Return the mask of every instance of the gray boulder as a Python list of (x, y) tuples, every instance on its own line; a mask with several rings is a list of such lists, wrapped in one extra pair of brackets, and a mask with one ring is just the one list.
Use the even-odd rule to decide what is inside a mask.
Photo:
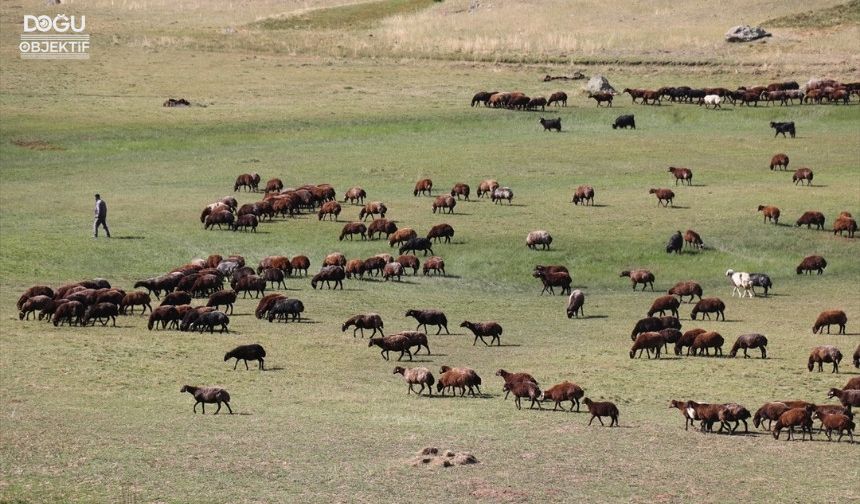
[(591, 77), (585, 85), (583, 89), (589, 93), (595, 93), (606, 92), (610, 93), (617, 94), (617, 92), (610, 84), (608, 80), (604, 76), (600, 75), (596, 75)]
[(725, 34), (725, 40), (728, 42), (747, 42), (763, 38), (772, 36), (772, 34), (757, 26), (755, 28), (748, 25), (740, 25), (732, 28)]

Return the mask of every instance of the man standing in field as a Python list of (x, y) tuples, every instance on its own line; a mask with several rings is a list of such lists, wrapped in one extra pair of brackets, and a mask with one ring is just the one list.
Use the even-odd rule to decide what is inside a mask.
[(93, 226), (94, 238), (98, 238), (98, 228), (100, 224), (104, 229), (107, 237), (110, 238), (110, 232), (106, 223), (107, 209), (106, 203), (100, 198), (100, 194), (95, 194), (96, 203), (94, 210), (94, 224)]

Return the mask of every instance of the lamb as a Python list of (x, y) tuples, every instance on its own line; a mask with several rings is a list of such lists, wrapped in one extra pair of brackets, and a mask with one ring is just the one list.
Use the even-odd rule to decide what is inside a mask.
[(697, 335), (690, 348), (694, 356), (697, 355), (708, 355), (708, 348), (715, 348), (715, 356), (722, 356), (722, 346), (724, 342), (724, 338), (718, 333), (710, 331), (712, 332), (705, 332)]
[(527, 245), (531, 250), (536, 250), (539, 244), (545, 250), (549, 249), (553, 239), (551, 235), (546, 230), (536, 230), (528, 233), (526, 240)]
[(693, 174), (690, 169), (682, 167), (669, 167), (668, 170), (674, 176), (676, 185), (676, 187), (680, 181), (682, 185), (686, 182), (687, 185), (691, 187), (692, 183)]
[(661, 351), (667, 340), (659, 332), (645, 332), (638, 335), (629, 353), (631, 359), (635, 358), (636, 351), (639, 350), (639, 359), (643, 351), (644, 350), (648, 350), (647, 356), (650, 360), (650, 350), (654, 350), (656, 355), (655, 358), (660, 359)]
[(499, 204), (504, 199), (508, 200), (510, 206), (512, 203), (512, 199), (514, 195), (512, 190), (507, 187), (502, 187), (496, 189), (492, 191), (491, 195), (491, 199), (495, 204)]
[(806, 211), (796, 222), (796, 227), (799, 227), (803, 225), (807, 225), (807, 228), (810, 229), (812, 225), (816, 225), (816, 229), (822, 230), (824, 226), (825, 222), (825, 216), (821, 212), (813, 211)]
[(445, 213), (445, 209), (448, 209), (447, 213), (452, 214), (456, 205), (456, 200), (453, 196), (447, 195), (439, 195), (434, 201), (432, 205), (432, 210), (435, 215), (437, 208), (440, 213)]
[(495, 180), (491, 179), (486, 179), (481, 182), (478, 187), (477, 194), (478, 197), (481, 198), (486, 194), (490, 194), (492, 196), (493, 191), (499, 187), (499, 183)]
[(442, 328), (445, 328), (446, 334), (450, 334), (447, 327), (447, 318), (444, 313), (438, 310), (428, 309), (425, 310), (411, 309), (405, 313), (405, 317), (414, 317), (419, 323), (415, 330), (419, 330), (422, 325), (425, 327), (425, 332), (426, 334), (428, 324), (438, 326), (437, 335), (441, 333)]
[(402, 360), (404, 354), (408, 355), (411, 362), (412, 358), (412, 354), (410, 348), (412, 345), (410, 340), (405, 336), (400, 334), (396, 334), (380, 338), (369, 338), (368, 348), (376, 345), (382, 349), (380, 353), (385, 360), (389, 360), (389, 351), (399, 351), (400, 355), (398, 361)]
[(773, 222), (774, 225), (778, 225), (779, 218), (781, 213), (779, 207), (771, 206), (759, 205), (757, 211), (763, 213), (764, 224), (769, 220)]
[[(493, 321), (483, 322), (477, 322), (463, 321), (459, 326), (468, 328), (475, 336), (473, 343), (473, 347), (479, 338), (487, 346), (491, 346), (493, 341), (497, 341), (497, 346), (500, 346), (500, 337), (503, 332), (503, 328), (498, 323)], [(491, 340), (489, 344), (483, 339), (487, 336), (491, 337)]]
[(674, 252), (674, 253), (681, 254), (682, 249), (684, 242), (683, 237), (680, 231), (676, 231), (676, 233), (672, 235), (667, 243), (666, 248), (666, 252), (670, 254)]
[(696, 328), (686, 332), (676, 341), (675, 346), (675, 355), (681, 355), (683, 348), (686, 347), (688, 348), (687, 355), (690, 355), (691, 348), (696, 339), (699, 335), (708, 332), (704, 329), (700, 328)]
[(823, 363), (832, 363), (833, 365), (832, 373), (838, 373), (838, 367), (839, 363), (842, 359), (842, 354), (840, 350), (834, 346), (829, 345), (819, 346), (812, 349), (808, 360), (808, 369), (811, 373), (817, 362), (819, 372), (823, 372)]
[(301, 313), (304, 313), (305, 308), (301, 300), (285, 298), (275, 301), (271, 308), (268, 310), (267, 319), (271, 324), (276, 317), (279, 321), (282, 320), (286, 323), (291, 319), (294, 321), (301, 321)]
[(459, 200), (462, 195), (465, 200), (469, 200), (470, 192), (470, 187), (468, 184), (460, 183), (456, 183), (452, 188), (450, 195), (455, 196)]
[(696, 296), (701, 300), (702, 298), (702, 288), (700, 284), (690, 281), (684, 281), (676, 284), (668, 290), (668, 294), (677, 295), (681, 302), (685, 296), (690, 296), (690, 304)]
[(776, 166), (782, 170), (786, 170), (788, 166), (789, 162), (788, 156), (782, 153), (778, 153), (773, 156), (770, 163), (770, 169), (772, 172)]
[(428, 391), (428, 395), (432, 397), (432, 386), (435, 382), (435, 379), (431, 372), (426, 368), (422, 367), (412, 368), (405, 368), (400, 366), (396, 366), (393, 371), (393, 374), (401, 374), (408, 385), (409, 385), (407, 395), (408, 395), (414, 392), (413, 385), (421, 385), (421, 389), (416, 394), (420, 396), (423, 392), (426, 384)]
[(420, 262), (416, 256), (402, 255), (397, 258), (397, 262), (401, 264), (405, 270), (411, 268), (413, 271), (413, 275), (417, 275), (417, 272), (420, 266)]
[(431, 239), (434, 243), (439, 239), (444, 239), (444, 243), (450, 243), (451, 239), (454, 235), (454, 231), (453, 227), (446, 223), (434, 225), (428, 233), (426, 238)]
[(720, 316), (724, 322), (725, 320), (724, 312), (725, 308), (725, 304), (718, 298), (703, 298), (695, 305), (691, 312), (691, 319), (696, 321), (697, 314), (701, 312), (703, 315), (703, 321), (705, 316), (710, 320), (710, 313), (716, 313), (716, 320), (720, 320)]
[(572, 294), (571, 289), (572, 280), (569, 274), (563, 271), (554, 272), (549, 270), (540, 270), (536, 269), (531, 276), (541, 279), (543, 286), (541, 293), (542, 294), (547, 291), (554, 295), (554, 287), (561, 287), (562, 289), (561, 294)]
[(830, 326), (834, 324), (839, 326), (839, 334), (845, 334), (845, 332), (847, 321), (847, 316), (843, 310), (829, 310), (821, 313), (816, 320), (813, 329), (813, 334), (823, 333), (823, 330), (826, 325), (827, 329), (827, 333), (830, 334)]
[(628, 277), (630, 278), (633, 290), (636, 290), (636, 285), (640, 283), (643, 284), (643, 292), (648, 284), (650, 285), (653, 293), (653, 282), (655, 279), (654, 274), (648, 270), (644, 269), (636, 269), (632, 270), (625, 270), (620, 273), (620, 277)]
[(353, 335), (355, 339), (357, 331), (361, 330), (362, 338), (364, 338), (364, 329), (373, 329), (372, 337), (378, 332), (383, 336), (384, 323), (381, 317), (378, 313), (369, 313), (356, 315), (350, 318), (342, 324), (342, 332), (345, 332), (350, 326), (354, 326)]
[(417, 233), (413, 229), (409, 228), (403, 228), (398, 230), (389, 236), (389, 244), (392, 248), (395, 244), (400, 245), (407, 242), (412, 239), (417, 238)]
[(767, 274), (761, 273), (750, 273), (750, 280), (753, 287), (760, 287), (764, 288), (764, 296), (767, 297), (769, 290), (773, 286), (770, 278)]
[(843, 390), (836, 388), (831, 388), (828, 393), (828, 398), (838, 398), (843, 407), (860, 407), (860, 390)]
[(767, 353), (766, 349), (768, 342), (767, 338), (763, 335), (755, 333), (739, 335), (728, 355), (731, 358), (735, 358), (739, 349), (743, 349), (744, 353), (744, 358), (749, 358), (747, 351), (749, 349), (759, 348), (761, 352), (761, 359), (767, 359)]
[(797, 185), (799, 182), (802, 187), (804, 179), (807, 186), (811, 186), (812, 181), (814, 177), (813, 171), (808, 168), (804, 167), (795, 171), (792, 177), (792, 181)]
[(424, 252), (425, 257), (429, 251), (430, 255), (434, 255), (431, 242), (428, 238), (416, 237), (418, 238), (411, 238), (399, 248), (399, 254), (402, 255), (405, 253), (411, 252), (416, 256), (419, 249)]
[(583, 402), (585, 403), (591, 415), (588, 425), (590, 426), (594, 418), (597, 418), (603, 427), (602, 417), (610, 416), (611, 420), (610, 427), (614, 425), (618, 427), (618, 420), (619, 412), (617, 406), (610, 402), (594, 402), (589, 398), (585, 398)]
[(521, 410), (521, 398), (525, 397), (530, 399), (531, 403), (528, 409), (532, 409), (536, 403), (542, 411), (542, 406), (540, 401), (542, 393), (537, 384), (533, 382), (523, 381), (524, 382), (507, 383), (502, 387), (506, 392), (510, 391), (515, 396), (515, 405), (518, 410)]
[(577, 206), (581, 201), (584, 206), (590, 202), (593, 207), (594, 203), (594, 198), (595, 192), (592, 186), (588, 185), (580, 185), (576, 190), (572, 198), (572, 202)]
[(672, 295), (666, 295), (659, 297), (652, 303), (651, 307), (648, 311), (647, 316), (651, 317), (659, 311), (661, 316), (665, 314), (665, 311), (669, 311), (675, 317), (679, 316), (678, 309), (680, 302)]
[(418, 181), (415, 186), (413, 193), (414, 196), (418, 196), (420, 194), (430, 196), (432, 195), (432, 190), (433, 184), (431, 179), (426, 178)]
[(584, 302), (585, 298), (584, 293), (578, 289), (572, 292), (569, 297), (566, 309), (567, 317), (571, 318), (580, 316), (584, 317)]
[(229, 403), (230, 401), (230, 396), (228, 392), (222, 388), (208, 387), (200, 387), (185, 385), (180, 390), (181, 393), (187, 392), (194, 396), (196, 401), (193, 410), (196, 414), (196, 406), (201, 403), (203, 415), (205, 412), (205, 403), (217, 403), (217, 408), (215, 414), (219, 414), (222, 403), (227, 406), (229, 412), (232, 416), (233, 413)]
[[(392, 278), (396, 277), (399, 282), (403, 273), (403, 266), (398, 262), (392, 262), (390, 263), (386, 263), (383, 268), (383, 277), (386, 281)], [(426, 268), (426, 262), (425, 265)]]
[(536, 379), (529, 373), (515, 373), (509, 372), (503, 369), (500, 369), (496, 371), (495, 375), (503, 378), (504, 382), (503, 391), (505, 395), (504, 399), (506, 400), (510, 391), (509, 386), (515, 383), (522, 382), (531, 382), (537, 385), (538, 383)]
[(814, 255), (805, 257), (801, 263), (797, 266), (796, 271), (797, 275), (804, 273), (811, 274), (812, 271), (817, 271), (818, 275), (822, 275), (827, 266), (827, 261), (821, 256)]
[(832, 433), (835, 429), (839, 435), (837, 442), (841, 442), (844, 430), (849, 436), (850, 442), (853, 443), (853, 431), (856, 426), (849, 416), (842, 414), (829, 414), (820, 416), (822, 423), (822, 429), (830, 442), (832, 439)]
[(226, 353), (224, 357), (225, 362), (232, 358), (236, 359), (234, 366), (234, 370), (235, 370), (240, 360), (243, 360), (246, 366), (246, 370), (249, 370), (247, 360), (257, 360), (259, 363), (259, 370), (265, 370), (264, 363), (264, 358), (266, 355), (264, 348), (258, 344), (250, 344), (248, 345), (241, 345)]
[(787, 440), (790, 441), (794, 432), (794, 427), (798, 426), (801, 427), (802, 437), (804, 441), (807, 433), (812, 441), (812, 419), (811, 415), (814, 410), (814, 405), (808, 405), (804, 408), (793, 408), (781, 414), (774, 427), (773, 432), (774, 439), (778, 439), (782, 429), (789, 428)]
[(695, 231), (691, 229), (687, 229), (685, 233), (684, 238), (685, 244), (691, 247), (699, 249), (704, 249), (704, 245), (700, 235)]
[(456, 395), (455, 388), (459, 388), (461, 391), (460, 397), (464, 396), (467, 388), (470, 395), (475, 396), (474, 390), (477, 389), (478, 394), (481, 394), (480, 387), (482, 380), (478, 374), (473, 370), (469, 368), (451, 368), (443, 365), (440, 369), (441, 374), (437, 383), (437, 392), (444, 396), (446, 389), (450, 388), (453, 395)]
[(51, 319), (51, 321), (55, 327), (62, 325), (63, 322), (67, 322), (70, 326), (74, 324), (80, 324), (85, 309), (85, 305), (77, 301), (68, 301), (57, 306)]
[(429, 274), (430, 271), (432, 271), (436, 274), (446, 275), (445, 268), (445, 263), (442, 257), (436, 256), (432, 256), (425, 260), (423, 267), (423, 273), (425, 276)]
[(668, 207), (671, 203), (674, 207), (673, 200), (675, 195), (673, 191), (663, 188), (652, 188), (649, 190), (649, 194), (655, 194), (658, 199), (658, 206)]
[(384, 218), (387, 211), (387, 207), (381, 202), (375, 201), (365, 205), (360, 211), (359, 215), (359, 219), (363, 221), (369, 216), (373, 219), (375, 218), (374, 215), (378, 215), (382, 218)]
[(431, 354), (429, 347), (428, 339), (426, 334), (418, 331), (402, 331), (396, 334), (403, 336), (410, 340), (410, 347), (417, 347), (415, 353), (417, 356), (423, 346), (427, 351), (427, 355)]
[(772, 422), (778, 420), (782, 413), (789, 410), (789, 406), (782, 402), (770, 402), (765, 404), (755, 412), (753, 419), (753, 424), (757, 429), (759, 426), (764, 427), (764, 420), (768, 420), (768, 426), (766, 430), (771, 430)]
[(364, 199), (367, 195), (365, 190), (360, 187), (352, 187), (346, 191), (345, 196), (343, 202), (345, 203), (348, 199), (351, 204), (362, 203), (363, 205)]
[(584, 396), (584, 390), (577, 384), (568, 381), (564, 381), (555, 385), (544, 391), (542, 401), (555, 401), (553, 411), (556, 411), (562, 401), (571, 401), (570, 413), (574, 411), (574, 404), (578, 413), (580, 409), (580, 404), (579, 400)]
[[(312, 279), (311, 284), (313, 289), (316, 289), (317, 285), (324, 281), (331, 290), (331, 282), (334, 282), (334, 287), (335, 291), (339, 286), (343, 291), (343, 284), (342, 282), (345, 277), (345, 271), (343, 267), (339, 266), (324, 266)], [(320, 284), (320, 290), (322, 287)]]

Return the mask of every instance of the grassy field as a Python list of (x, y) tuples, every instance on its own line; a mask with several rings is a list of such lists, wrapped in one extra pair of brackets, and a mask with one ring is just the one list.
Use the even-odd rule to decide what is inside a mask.
[[(715, 112), (688, 105), (639, 106), (620, 96), (612, 109), (598, 109), (578, 93), (579, 83), (539, 83), (544, 73), (564, 73), (568, 67), (481, 64), (467, 61), (401, 61), (390, 47), (385, 58), (334, 59), (324, 46), (315, 54), (252, 50), (242, 45), (202, 51), (216, 31), (232, 23), (244, 25), (333, 2), (264, 3), (232, 19), (218, 7), (208, 19), (200, 4), (183, 3), (179, 24), (201, 30), (187, 36), (155, 24), (145, 8), (169, 13), (170, 4), (100, 2), (93, 9), (150, 21), (122, 35), (120, 21), (109, 22), (91, 60), (83, 63), (23, 62), (14, 54), (15, 6), (2, 7), (0, 118), (0, 402), (0, 502), (366, 502), (414, 500), (468, 502), (626, 501), (639, 502), (825, 501), (858, 499), (857, 444), (775, 441), (764, 430), (736, 437), (685, 431), (669, 399), (738, 402), (752, 409), (773, 398), (826, 402), (826, 391), (858, 373), (845, 361), (840, 375), (806, 372), (806, 357), (811, 346), (833, 343), (849, 356), (860, 341), (857, 241), (792, 225), (805, 210), (822, 210), (830, 223), (840, 211), (860, 212), (860, 106), (730, 107)], [(286, 294), (304, 301), (306, 322), (273, 325), (253, 318), (254, 299), (238, 302), (229, 335), (149, 331), (140, 317), (120, 317), (117, 328), (62, 328), (18, 319), (14, 304), (23, 289), (36, 283), (59, 284), (100, 276), (123, 288), (209, 253), (243, 254), (251, 264), (270, 254), (307, 254), (315, 271), (328, 251), (362, 258), (392, 250), (383, 242), (337, 242), (342, 224), (359, 210), (346, 204), (339, 223), (319, 222), (314, 215), (262, 224), (257, 234), (204, 231), (197, 218), (204, 205), (229, 193), (236, 175), (250, 170), (288, 185), (331, 182), (339, 193), (356, 184), (389, 206), (391, 218), (422, 233), (441, 221), (455, 226), (454, 243), (433, 248), (446, 262), (448, 278), (405, 277), (399, 282), (347, 281), (344, 291), (313, 291), (307, 278), (289, 279)], [(630, 330), (658, 294), (688, 278), (727, 303), (726, 322), (690, 321), (688, 304), (680, 308), (685, 328), (717, 329), (730, 343), (742, 332), (763, 332), (770, 340), (768, 360), (695, 358), (629, 359)], [(483, 398), (416, 398), (367, 342), (340, 331), (341, 322), (357, 312), (378, 311), (390, 332), (414, 328), (406, 309), (432, 306), (446, 311), (452, 335), (430, 336), (432, 354), (415, 357), (435, 373), (442, 364), (473, 366), (484, 379)], [(849, 61), (822, 65), (810, 51), (787, 71), (783, 66), (701, 67), (595, 65), (586, 73), (605, 73), (617, 89), (673, 84), (737, 86), (824, 75), (858, 81)], [(621, 429), (587, 427), (588, 414), (518, 411), (502, 398), (498, 368), (530, 372), (546, 387), (567, 378), (582, 385), (590, 398), (615, 401), (621, 411)], [(513, 206), (462, 200), (451, 217), (431, 214), (431, 198), (411, 196), (415, 180), (432, 177), (438, 195), (456, 183), (495, 178), (515, 191)], [(492, 88), (546, 95), (561, 88), (573, 96), (569, 107), (540, 113), (471, 109), (467, 104), (474, 91)], [(542, 296), (530, 269), (537, 263), (565, 263), (587, 297), (584, 320), (567, 320), (562, 296)], [(232, 394), (234, 415), (193, 415), (191, 398), (178, 390), (184, 384), (222, 385)], [(771, 298), (731, 299), (725, 269), (768, 272), (776, 285)], [(408, 465), (415, 452), (427, 446), (475, 453), (479, 465), (443, 469)], [(266, 347), (268, 372), (233, 370), (221, 357), (236, 344), (253, 342)], [(498, 320), (505, 328), (501, 347), (471, 346), (472, 337), (457, 325), (463, 320)], [(769, 158), (778, 151), (815, 170), (813, 187), (794, 187), (790, 173), (768, 171)], [(671, 232), (699, 230), (707, 250), (669, 257), (662, 249)], [(811, 335), (810, 327), (820, 310), (845, 309), (849, 335)], [(90, 238), (92, 193), (106, 197), (113, 240)], [(632, 292), (620, 270), (645, 266), (656, 273), (655, 293)], [(830, 264), (824, 276), (796, 276), (794, 266), (812, 252), (825, 256)], [(547, 228), (555, 238), (551, 252), (528, 251), (524, 243), (528, 230)], [(594, 185), (597, 206), (584, 208), (569, 203), (575, 186)], [(674, 189), (667, 166), (693, 168), (694, 186)], [(773, 139), (770, 120), (795, 120), (797, 139)], [(781, 226), (762, 225), (757, 204), (775, 204), (783, 210)], [(658, 208), (649, 187), (673, 187), (676, 208)], [(613, 131), (608, 125), (620, 113), (636, 113), (637, 131)], [(564, 133), (542, 133), (540, 117), (562, 117)], [(160, 106), (169, 95), (205, 105), (171, 110)], [(238, 193), (240, 203), (256, 201), (260, 195)], [(382, 19), (382, 27), (418, 14)], [(141, 44), (142, 34), (166, 44)], [(456, 6), (447, 1), (424, 12)]]

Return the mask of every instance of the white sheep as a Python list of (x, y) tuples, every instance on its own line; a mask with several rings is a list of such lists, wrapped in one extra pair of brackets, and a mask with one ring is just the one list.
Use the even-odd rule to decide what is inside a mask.
[(401, 374), (409, 386), (407, 394), (408, 395), (414, 392), (413, 385), (420, 384), (422, 388), (416, 393), (420, 396), (423, 392), (426, 384), (428, 390), (428, 394), (432, 396), (432, 386), (435, 382), (435, 379), (432, 374), (428, 369), (423, 367), (409, 368), (405, 368), (397, 365), (394, 369), (393, 374)]
[(527, 236), (526, 243), (530, 249), (536, 249), (539, 244), (545, 249), (549, 249), (550, 245), (552, 242), (552, 237), (547, 231), (543, 230), (538, 230), (530, 232)]
[(748, 293), (750, 298), (754, 297), (753, 283), (748, 272), (736, 272), (730, 268), (726, 272), (726, 276), (729, 277), (733, 286), (732, 297), (737, 292), (742, 299)]

